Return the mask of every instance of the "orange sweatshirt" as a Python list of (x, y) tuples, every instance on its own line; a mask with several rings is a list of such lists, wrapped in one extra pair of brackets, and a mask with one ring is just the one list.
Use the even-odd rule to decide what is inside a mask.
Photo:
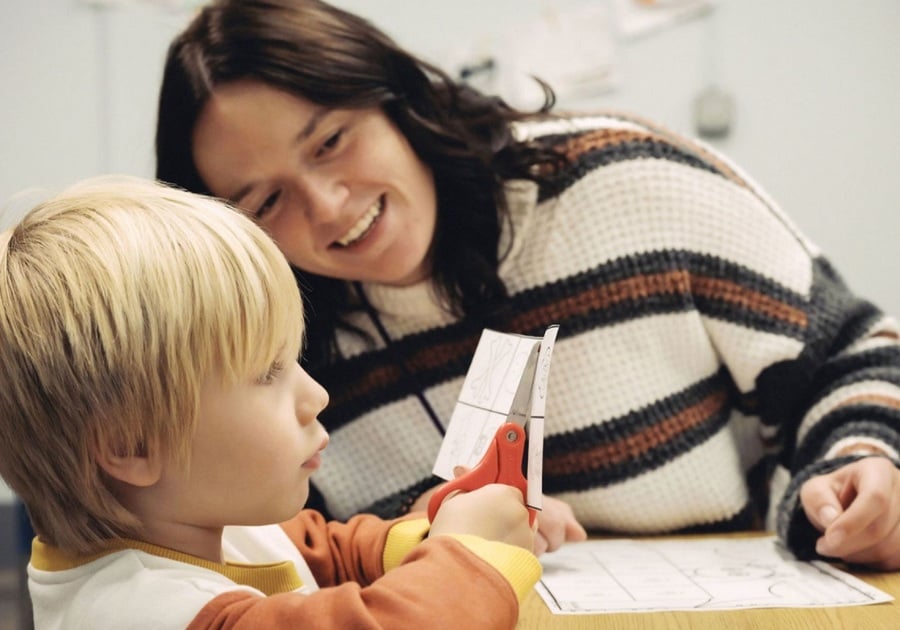
[(519, 603), (540, 577), (540, 566), (533, 554), (519, 548), (470, 536), (440, 536), (424, 540), (428, 525), (426, 519), (408, 518), (389, 522), (364, 514), (345, 523), (326, 522), (319, 513), (307, 509), (282, 526), (227, 527), (223, 539), (224, 564), (217, 564), (165, 548), (130, 540), (112, 540), (106, 550), (90, 557), (73, 557), (36, 539), (28, 572), (36, 629), (81, 627), (102, 628), (278, 628), (282, 627), (355, 628), (427, 627), (432, 628), (513, 628), (517, 620)]

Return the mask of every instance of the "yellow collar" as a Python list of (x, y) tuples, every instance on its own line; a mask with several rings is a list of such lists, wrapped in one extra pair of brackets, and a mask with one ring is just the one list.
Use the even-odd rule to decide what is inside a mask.
[(138, 541), (126, 539), (115, 539), (106, 542), (103, 550), (94, 554), (81, 556), (67, 553), (35, 537), (32, 544), (31, 564), (34, 568), (44, 571), (61, 571), (79, 567), (106, 556), (126, 550), (136, 550), (160, 557), (217, 572), (235, 583), (252, 587), (268, 595), (296, 590), (304, 585), (291, 561), (264, 564), (216, 563), (174, 550)]

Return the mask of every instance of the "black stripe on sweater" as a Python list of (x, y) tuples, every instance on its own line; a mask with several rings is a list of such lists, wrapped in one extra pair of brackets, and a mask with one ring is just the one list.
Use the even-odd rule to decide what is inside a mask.
[(621, 482), (656, 469), (692, 450), (722, 430), (729, 420), (730, 403), (734, 391), (726, 371), (720, 370), (717, 374), (681, 391), (638, 410), (610, 420), (593, 424), (583, 429), (560, 435), (550, 435), (545, 438), (543, 474), (545, 493), (585, 490)]
[(823, 417), (812, 427), (796, 450), (791, 466), (792, 472), (796, 472), (821, 458), (830, 447), (841, 439), (852, 436), (870, 437), (885, 442), (900, 452), (900, 409), (873, 405), (861, 404), (840, 407)]
[(850, 355), (846, 355), (830, 361), (816, 376), (812, 382), (811, 390), (817, 393), (808, 407), (811, 407), (838, 389), (856, 383), (870, 380), (893, 384), (900, 387), (900, 346), (885, 346)]
[(652, 133), (602, 130), (598, 131), (588, 131), (576, 136), (547, 136), (541, 139), (548, 144), (564, 150), (568, 146), (572, 147), (567, 153), (570, 160), (569, 164), (557, 174), (543, 181), (538, 192), (538, 201), (541, 202), (557, 196), (576, 183), (587, 173), (610, 164), (645, 159), (657, 159), (681, 164), (719, 175), (726, 176), (710, 162), (703, 159), (697, 154)]

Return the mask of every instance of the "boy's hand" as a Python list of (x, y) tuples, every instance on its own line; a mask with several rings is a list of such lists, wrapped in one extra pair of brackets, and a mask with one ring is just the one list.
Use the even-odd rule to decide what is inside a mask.
[(429, 537), (444, 534), (466, 534), (479, 536), (486, 539), (515, 545), (531, 551), (534, 547), (535, 532), (529, 524), (529, 514), (519, 490), (504, 484), (490, 484), (470, 492), (453, 494), (444, 500), (432, 522)]
[[(537, 520), (538, 528), (533, 553), (537, 555), (558, 549), (565, 542), (573, 542), (585, 540), (587, 536), (586, 531), (575, 518), (571, 508), (568, 504), (558, 499), (543, 495), (542, 502), (542, 510), (537, 513)], [(428, 501), (436, 488), (432, 488), (421, 495), (411, 507), (411, 511), (423, 511), (427, 509)], [(461, 469), (457, 476), (467, 470)]]
[(813, 477), (801, 486), (800, 500), (809, 521), (824, 534), (817, 542), (816, 551), (822, 555), (840, 559), (849, 563), (861, 564), (884, 570), (900, 570), (900, 471), (888, 458), (875, 456), (855, 461), (830, 473)]

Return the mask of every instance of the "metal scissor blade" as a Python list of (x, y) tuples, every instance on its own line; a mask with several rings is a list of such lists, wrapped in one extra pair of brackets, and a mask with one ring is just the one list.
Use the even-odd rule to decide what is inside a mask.
[(531, 417), (531, 400), (539, 353), (540, 343), (540, 339), (537, 339), (525, 365), (507, 417), (507, 422), (513, 422), (523, 427), (526, 427)]

